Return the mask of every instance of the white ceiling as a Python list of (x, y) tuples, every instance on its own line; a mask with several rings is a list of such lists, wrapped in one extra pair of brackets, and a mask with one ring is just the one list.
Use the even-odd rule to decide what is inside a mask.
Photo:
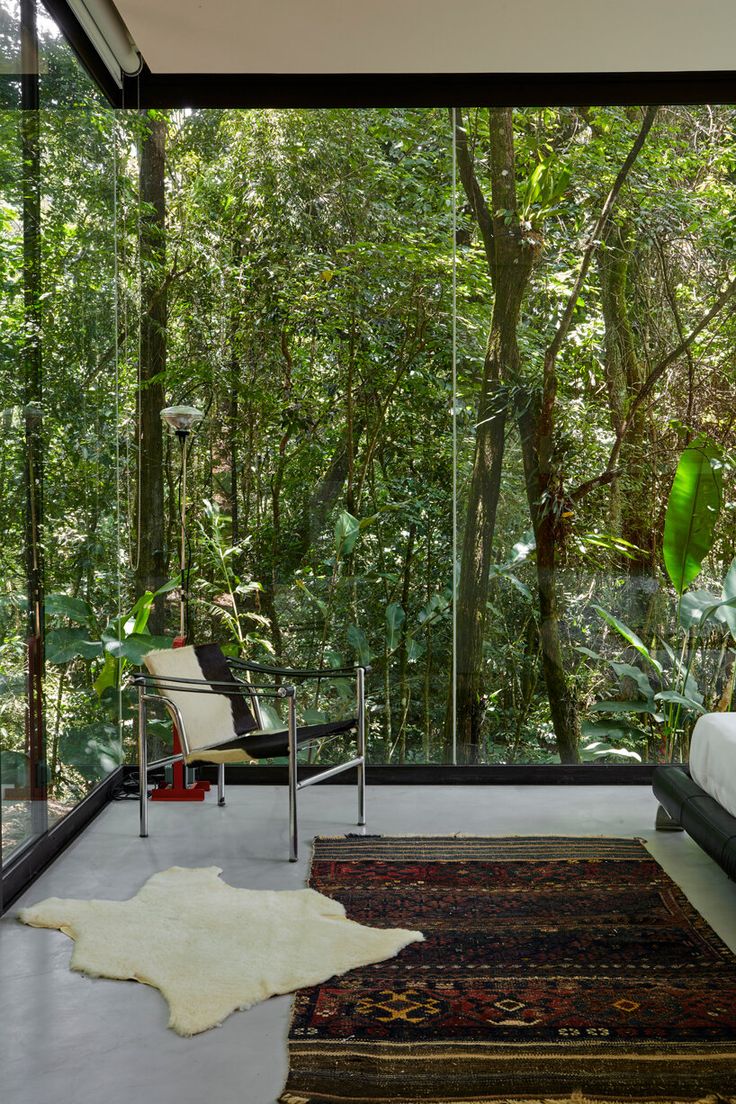
[(501, 73), (630, 72), (736, 70), (736, 0), (114, 0), (144, 60), (154, 73)]

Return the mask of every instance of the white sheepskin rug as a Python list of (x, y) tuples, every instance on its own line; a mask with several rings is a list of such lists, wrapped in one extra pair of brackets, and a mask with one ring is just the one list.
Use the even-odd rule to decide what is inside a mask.
[(220, 879), (220, 867), (200, 868), (173, 867), (152, 876), (132, 899), (121, 901), (50, 898), (20, 911), (19, 920), (28, 925), (61, 930), (75, 941), (70, 967), (94, 977), (137, 980), (160, 990), (170, 1006), (169, 1026), (180, 1035), (191, 1036), (218, 1025), (234, 1010), (246, 1009), (270, 996), (313, 985), (350, 970), (395, 956), (408, 944), (424, 940), (421, 932), (398, 929), (375, 929), (347, 920), (343, 905), (311, 889), (292, 891), (247, 890), (231, 887)]

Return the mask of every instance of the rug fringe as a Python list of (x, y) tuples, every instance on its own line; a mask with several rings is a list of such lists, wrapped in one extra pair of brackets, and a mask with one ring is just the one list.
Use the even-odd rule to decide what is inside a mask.
[[(736, 1104), (736, 1097), (725, 1097), (717, 1094), (699, 1098), (688, 1097), (647, 1099), (641, 1098), (631, 1098), (591, 1097), (577, 1092), (567, 1096), (560, 1096), (537, 1098), (523, 1098), (513, 1097), (498, 1099), (493, 1099), (492, 1104)], [(463, 1101), (458, 1104), (490, 1104), (488, 1097), (485, 1101)]]
[[(453, 832), (431, 833), (416, 833), (344, 833), (336, 835), (326, 835), (320, 834), (313, 837), (313, 842), (326, 840), (364, 839), (446, 839), (493, 840), (516, 839), (524, 840), (543, 839), (573, 839), (608, 840), (647, 843), (647, 839), (639, 836), (620, 836), (604, 834), (561, 833), (529, 834), (488, 834)], [(459, 1104), (476, 1104), (472, 1101)], [(499, 1104), (505, 1104), (504, 1100), (499, 1100)], [(660, 1104), (669, 1104), (666, 1100)], [(700, 1100), (693, 1103), (700, 1104)]]
[(460, 1101), (455, 1104), (736, 1104), (736, 1097), (713, 1094), (698, 1098), (688, 1097), (666, 1098), (619, 1098), (591, 1096), (576, 1092), (568, 1096), (538, 1097), (531, 1098), (527, 1097), (489, 1098), (476, 1101)]
[[(449, 1101), (445, 1104), (736, 1104), (736, 1097), (713, 1094), (698, 1098), (689, 1097), (646, 1099), (642, 1098), (634, 1098), (590, 1097), (577, 1092), (570, 1095), (561, 1096), (527, 1097), (487, 1097)], [(323, 1104), (325, 1098), (321, 1096), (307, 1096), (285, 1090), (279, 1098), (278, 1104)], [(379, 1104), (367, 1097), (358, 1100), (356, 1104)], [(399, 1100), (397, 1104), (409, 1104), (409, 1102)], [(381, 1104), (385, 1104), (386, 1098), (381, 1098)], [(413, 1100), (410, 1104), (419, 1104)]]

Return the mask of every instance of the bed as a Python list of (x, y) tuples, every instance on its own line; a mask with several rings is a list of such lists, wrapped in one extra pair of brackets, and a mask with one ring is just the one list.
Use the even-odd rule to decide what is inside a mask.
[(659, 830), (685, 830), (724, 870), (730, 878), (736, 880), (736, 713), (712, 713), (699, 718), (692, 736), (688, 767), (670, 766), (656, 767), (653, 773), (653, 791), (660, 804), (656, 825)]

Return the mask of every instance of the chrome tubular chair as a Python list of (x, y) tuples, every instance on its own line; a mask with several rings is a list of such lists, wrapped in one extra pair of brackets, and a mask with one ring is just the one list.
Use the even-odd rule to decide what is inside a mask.
[[(150, 652), (143, 660), (149, 671), (134, 675), (132, 681), (138, 692), (138, 732), (140, 783), (140, 837), (148, 836), (147, 778), (148, 770), (147, 725), (148, 706), (159, 705), (167, 710), (178, 731), (182, 752), (165, 761), (208, 759), (208, 753), (239, 751), (254, 760), (288, 756), (289, 834), (289, 862), (298, 859), (298, 828), (297, 799), (298, 791), (350, 769), (357, 768), (358, 825), (365, 825), (365, 667), (309, 669), (278, 668), (225, 656), (216, 644)], [(292, 681), (277, 686), (272, 682), (251, 682), (252, 675), (264, 679), (322, 680), (354, 678), (356, 686), (356, 715), (345, 720), (306, 725), (297, 724), (297, 689)], [(301, 780), (298, 776), (298, 752), (353, 731), (356, 737), (356, 756)], [(287, 726), (268, 728), (261, 705), (262, 697), (287, 701)], [(225, 805), (225, 762), (218, 763), (218, 804)]]

